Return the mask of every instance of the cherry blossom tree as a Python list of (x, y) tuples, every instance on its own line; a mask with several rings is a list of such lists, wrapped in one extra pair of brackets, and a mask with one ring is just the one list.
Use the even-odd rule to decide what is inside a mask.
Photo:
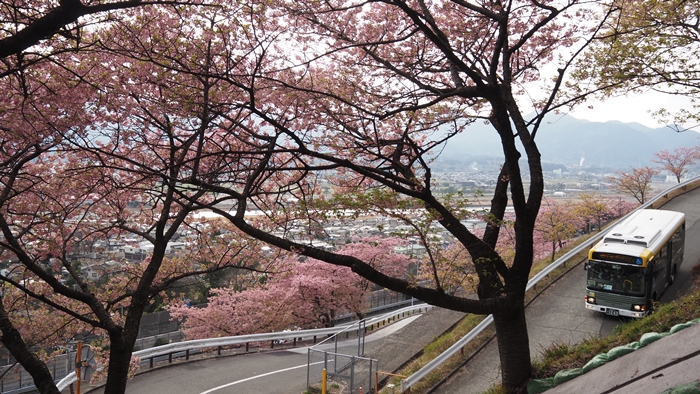
[[(3, 233), (3, 257), (22, 264), (8, 275), (0, 277), (4, 286), (14, 291), (4, 290), (2, 316), (3, 342), (32, 376), (42, 392), (58, 392), (48, 371), (29, 349), (35, 346), (45, 348), (72, 337), (79, 337), (90, 332), (109, 338), (109, 365), (103, 366), (107, 372), (107, 390), (123, 391), (131, 364), (131, 356), (142, 313), (155, 295), (163, 292), (179, 280), (233, 266), (247, 267), (245, 263), (265, 261), (251, 252), (261, 248), (254, 242), (248, 242), (239, 234), (227, 240), (202, 233), (185, 255), (170, 256), (167, 249), (178, 228), (183, 225), (191, 208), (183, 207), (178, 199), (166, 200), (169, 193), (154, 195), (154, 191), (164, 187), (153, 181), (148, 184), (146, 176), (134, 177), (117, 170), (118, 160), (108, 162), (104, 156), (100, 167), (85, 161), (94, 157), (73, 158), (73, 153), (55, 146), (49, 155), (35, 158), (24, 166), (10, 168), (18, 174), (5, 173), (6, 196), (0, 218), (0, 228)], [(102, 286), (98, 286), (84, 277), (74, 263), (88, 258), (73, 253), (77, 245), (97, 235), (106, 238), (127, 235), (136, 235), (154, 246), (149, 258), (140, 264), (123, 265), (123, 272)], [(90, 179), (109, 178), (110, 182), (96, 186)], [(63, 269), (75, 285), (63, 282), (60, 275)], [(142, 201), (139, 207), (129, 209), (130, 201)], [(60, 154), (63, 166), (59, 166), (53, 154)], [(17, 336), (10, 333), (22, 333), (23, 342), (16, 342)], [(117, 312), (123, 309), (125, 313), (123, 317)]]
[(652, 178), (659, 173), (658, 169), (646, 166), (647, 167), (633, 168), (631, 172), (625, 172), (619, 171), (614, 173), (617, 175), (608, 178), (610, 182), (612, 182), (614, 189), (622, 193), (630, 195), (636, 199), (640, 204), (644, 204), (647, 200), (651, 191)]
[(635, 209), (639, 204), (636, 202), (628, 201), (621, 198), (609, 198), (608, 203), (609, 210), (611, 218), (618, 218), (623, 216)]
[(674, 175), (680, 184), (682, 178), (688, 173), (689, 167), (696, 163), (697, 160), (700, 159), (700, 146), (690, 148), (688, 147), (683, 147), (675, 148), (672, 153), (665, 149), (655, 153), (651, 161), (654, 163), (659, 164), (667, 171)]
[(345, 310), (350, 311), (360, 305), (364, 294), (360, 286), (361, 278), (353, 274), (349, 269), (342, 267), (330, 267), (317, 261), (289, 261), (276, 264), (274, 269), (266, 274), (264, 284), (241, 291), (231, 287), (212, 289), (207, 306), (203, 308), (192, 308), (187, 306), (185, 301), (177, 301), (168, 308), (172, 318), (181, 320), (183, 331), (188, 339), (193, 339), (282, 331), (286, 329), (305, 328), (314, 328), (331, 326), (337, 312)]
[(538, 238), (550, 245), (551, 257), (551, 261), (554, 261), (556, 250), (562, 248), (565, 241), (570, 239), (575, 236), (581, 221), (579, 216), (575, 212), (571, 204), (552, 203), (548, 201), (541, 208), (535, 228)]
[(699, 119), (696, 100), (700, 91), (697, 75), (699, 71), (696, 59), (700, 53), (700, 39), (697, 33), (697, 10), (699, 5), (697, 1), (674, 0), (668, 1), (642, 0), (617, 0), (609, 22), (598, 34), (591, 52), (582, 59), (577, 77), (605, 88), (606, 96), (651, 90), (676, 96), (690, 97), (688, 107), (659, 108), (655, 113), (659, 120), (679, 132), (697, 127)]
[[(266, 52), (268, 69), (261, 68), (247, 90), (252, 97), (249, 109), (266, 128), (257, 145), (267, 147), (250, 175), (198, 182), (199, 186), (236, 200), (236, 212), (218, 212), (247, 234), (278, 247), (333, 264), (349, 267), (358, 275), (387, 288), (407, 294), (439, 306), (472, 313), (493, 314), (499, 345), (503, 387), (513, 392), (530, 377), (531, 368), (524, 309), (524, 291), (533, 260), (534, 227), (543, 192), (542, 166), (535, 138), (546, 113), (574, 104), (589, 92), (579, 90), (563, 100), (560, 94), (571, 59), (577, 56), (590, 38), (596, 22), (576, 23), (576, 18), (593, 17), (595, 9), (572, 2), (564, 4), (520, 2), (373, 2), (294, 2), (282, 3), (282, 14), (295, 18), (283, 24), (293, 42)], [(366, 205), (388, 207), (396, 201), (374, 191), (384, 187), (407, 201), (403, 203), (431, 214), (470, 255), (478, 281), (478, 300), (453, 294), (433, 283), (422, 287), (404, 278), (387, 275), (358, 258), (314, 248), (244, 220), (245, 210), (256, 206), (272, 212), (289, 193), (302, 202), (298, 210), (271, 213), (270, 221), (321, 220), (315, 206), (323, 198), (317, 186), (323, 181), (330, 183), (337, 195), (352, 196)], [(433, 191), (431, 162), (445, 142), (477, 119), (491, 124), (503, 145), (504, 161), (489, 211), (488, 227), (481, 237), (464, 226), (462, 214)], [(505, 259), (496, 249), (507, 204), (511, 202), (515, 212), (513, 257)], [(527, 119), (523, 114), (533, 112), (518, 99), (531, 82), (545, 85), (545, 95), (538, 100), (534, 117)], [(552, 77), (540, 74), (544, 64), (555, 60), (559, 67)], [(237, 155), (223, 152), (229, 162), (240, 162)], [(273, 189), (285, 191), (271, 201)], [(355, 208), (338, 201), (337, 209)], [(555, 50), (572, 57), (557, 58)]]
[[(25, 72), (3, 78), (0, 82), (7, 97), (2, 103), (1, 118), (3, 147), (0, 171), (2, 182), (0, 227), (3, 232), (2, 253), (4, 259), (21, 260), (19, 254), (39, 241), (33, 231), (43, 235), (50, 220), (50, 209), (55, 208), (57, 215), (70, 209), (66, 207), (62, 210), (52, 205), (50, 200), (37, 185), (46, 174), (50, 174), (51, 167), (39, 161), (40, 157), (48, 154), (59, 145), (60, 134), (55, 131), (78, 132), (85, 128), (88, 121), (82, 112), (69, 109), (73, 105), (80, 107), (86, 102), (79, 97), (85, 91), (77, 88), (73, 95), (65, 95), (65, 109), (44, 104), (56, 98), (55, 91), (65, 91), (68, 76), (60, 73), (53, 74), (58, 78), (41, 79), (42, 70), (33, 73)], [(38, 357), (27, 349), (32, 343), (19, 338), (20, 332), (12, 323), (15, 302), (10, 302), (12, 297), (2, 297), (3, 307), (0, 313), (2, 321), (2, 342), (33, 377), (41, 376), (51, 383), (37, 382), (37, 388), (49, 390), (46, 386), (53, 384), (48, 370)], [(23, 288), (28, 280), (23, 269), (17, 268), (10, 271), (17, 279), (2, 277), (3, 288), (10, 283), (16, 283), (18, 288)], [(34, 266), (47, 256), (37, 257), (28, 261)], [(16, 237), (26, 234), (27, 241), (21, 242)], [(31, 223), (32, 219), (39, 228), (35, 231)], [(3, 290), (3, 294), (10, 294), (10, 290)]]
[(603, 223), (609, 216), (609, 209), (608, 202), (601, 196), (594, 193), (584, 193), (579, 195), (579, 199), (572, 208), (575, 214), (582, 219), (585, 224), (585, 230), (587, 233), (591, 231), (591, 224), (594, 223), (597, 225), (597, 231), (600, 231)]
[[(5, 62), (5, 66), (10, 65), (7, 58), (12, 55), (18, 56), (16, 65), (24, 65), (28, 62), (33, 63), (36, 59), (51, 56), (51, 47), (61, 47), (67, 44), (74, 47), (85, 44), (82, 30), (92, 24), (107, 22), (114, 19), (110, 12), (144, 6), (157, 5), (194, 4), (190, 1), (160, 0), (145, 1), (141, 0), (119, 0), (99, 2), (76, 0), (61, 0), (57, 1), (38, 0), (30, 2), (20, 1), (0, 1), (0, 13), (4, 25), (0, 31), (0, 58)], [(26, 50), (46, 40), (52, 41), (41, 50), (35, 52)], [(54, 40), (53, 36), (60, 36)]]
[[(168, 257), (167, 246), (190, 210), (174, 205), (175, 201), (152, 201), (156, 183), (147, 184), (144, 177), (133, 178), (115, 171), (116, 161), (102, 167), (73, 161), (70, 153), (55, 146), (50, 154), (59, 154), (66, 167), (60, 168), (53, 157), (37, 157), (21, 168), (13, 167), (18, 175), (5, 174), (6, 194), (0, 219), (0, 228), (3, 232), (3, 256), (21, 264), (18, 269), (1, 278), (4, 286), (16, 292), (3, 291), (3, 342), (33, 377), (43, 392), (57, 392), (47, 369), (28, 349), (34, 346), (46, 347), (66, 339), (94, 331), (109, 338), (109, 365), (104, 366), (108, 372), (107, 383), (110, 391), (125, 386), (141, 315), (153, 296), (162, 292), (180, 279), (258, 259), (246, 252), (247, 258), (241, 260), (240, 253), (255, 249), (255, 245), (229, 242), (213, 244), (205, 238), (185, 256)], [(74, 255), (75, 245), (97, 233), (106, 238), (129, 234), (137, 235), (153, 244), (153, 251), (148, 259), (140, 265), (126, 265), (123, 274), (99, 288), (84, 277), (72, 262), (87, 258)], [(111, 177), (116, 189), (97, 187), (90, 181), (81, 181), (97, 178)], [(59, 276), (63, 269), (76, 285), (65, 284)], [(144, 203), (139, 209), (128, 209), (128, 203), (138, 199)], [(16, 342), (16, 336), (6, 333), (21, 333), (25, 342)], [(138, 193), (137, 188), (145, 187), (148, 193)], [(126, 312), (123, 318), (116, 312), (123, 308)], [(49, 320), (41, 316), (57, 316)], [(130, 189), (126, 184), (138, 185)]]
[[(534, 227), (543, 192), (542, 168), (535, 137), (546, 113), (571, 106), (590, 92), (577, 91), (574, 98), (559, 96), (571, 61), (586, 45), (595, 23), (572, 23), (572, 19), (592, 17), (596, 11), (574, 2), (562, 5), (521, 2), (487, 4), (378, 2), (372, 4), (279, 2), (264, 11), (288, 19), (278, 25), (257, 26), (238, 37), (219, 37), (224, 21), (217, 16), (202, 21), (201, 28), (212, 26), (211, 33), (198, 30), (198, 36), (217, 38), (209, 41), (182, 40), (182, 50), (163, 47), (162, 41), (143, 38), (159, 28), (160, 18), (139, 29), (130, 20), (116, 27), (125, 53), (145, 53), (135, 61), (155, 60), (175, 71), (200, 75), (214, 95), (227, 94), (220, 107), (210, 106), (212, 116), (220, 114), (225, 121), (207, 124), (222, 138), (206, 147), (203, 160), (212, 176), (179, 173), (179, 179), (215, 194), (218, 202), (234, 201), (235, 212), (211, 207), (247, 235), (285, 250), (346, 268), (374, 283), (450, 309), (494, 315), (502, 366), (504, 387), (512, 391), (526, 382), (531, 370), (524, 309), (524, 292), (534, 255)], [(331, 183), (332, 192), (355, 200), (331, 200), (336, 210), (355, 209), (358, 204), (388, 209), (401, 199), (401, 205), (429, 212), (470, 255), (478, 281), (479, 300), (453, 294), (433, 283), (418, 287), (413, 280), (389, 274), (354, 256), (322, 250), (299, 240), (294, 225), (303, 221), (310, 234), (327, 215), (317, 207), (328, 207), (319, 184)], [(490, 209), (487, 228), (481, 237), (464, 226), (462, 211), (433, 192), (431, 162), (447, 140), (478, 119), (491, 124), (503, 143), (504, 161)], [(505, 259), (496, 249), (508, 201), (515, 209), (513, 254)], [(539, 82), (547, 86), (533, 118), (526, 119), (519, 97), (525, 97), (525, 86)], [(541, 66), (556, 58), (555, 49), (566, 53), (553, 77), (540, 74)], [(231, 43), (244, 41), (253, 47), (247, 54), (231, 50)], [(259, 209), (267, 215), (255, 223), (245, 218), (249, 209)], [(196, 64), (190, 61), (192, 53), (215, 54)], [(173, 64), (168, 58), (179, 57), (188, 47), (188, 60)], [(399, 197), (388, 199), (380, 189), (388, 190)], [(238, 106), (231, 116), (231, 102)], [(211, 51), (224, 42), (229, 46)], [(290, 199), (300, 202), (290, 207)], [(525, 157), (523, 169), (518, 162)]]
[[(348, 3), (294, 1), (181, 8), (137, 7), (124, 19), (82, 30), (95, 46), (54, 58), (43, 74), (26, 67), (18, 71), (13, 96), (22, 106), (35, 92), (21, 88), (27, 75), (44, 78), (45, 85), (63, 81), (68, 87), (50, 91), (82, 102), (69, 107), (54, 96), (31, 109), (52, 110), (71, 121), (68, 128), (48, 115), (30, 126), (50, 129), (54, 145), (41, 150), (42, 164), (32, 159), (7, 169), (9, 180), (27, 166), (56, 164), (57, 151), (71, 157), (51, 180), (42, 178), (38, 167), (21, 187), (5, 181), (8, 197), (0, 202), (8, 219), (0, 223), (8, 247), (33, 274), (50, 285), (55, 293), (83, 301), (92, 315), (72, 314), (74, 318), (105, 330), (110, 341), (107, 393), (123, 393), (138, 320), (149, 300), (179, 276), (194, 274), (196, 269), (160, 280), (168, 242), (196, 209), (209, 209), (226, 219), (242, 235), (300, 255), (347, 269), (375, 284), (451, 309), (494, 316), (505, 389), (513, 392), (530, 377), (531, 367), (524, 308), (524, 291), (535, 254), (534, 229), (543, 193), (542, 167), (535, 137), (546, 114), (575, 104), (591, 92), (577, 90), (563, 98), (561, 89), (572, 62), (587, 45), (598, 21), (597, 10), (575, 1), (563, 4), (518, 1), (487, 3), (402, 2)], [(471, 257), (459, 263), (478, 277), (478, 300), (452, 293), (434, 282), (425, 285), (350, 252), (326, 251), (306, 242), (332, 214), (350, 211), (356, 213), (376, 209), (410, 209), (435, 219)], [(487, 121), (502, 141), (504, 157), (482, 235), (474, 232), (461, 221), (468, 217), (463, 202), (434, 194), (431, 163), (447, 141), (474, 121)], [(106, 302), (80, 278), (68, 259), (74, 237), (130, 232), (150, 241), (155, 246), (141, 273), (129, 282), (133, 286)], [(58, 241), (44, 243), (78, 282), (79, 291), (65, 286), (38, 266), (48, 253), (27, 252), (34, 233), (67, 235)], [(130, 304), (122, 326), (108, 313), (122, 300)], [(497, 249), (500, 238), (511, 234), (515, 243), (507, 254)], [(65, 203), (53, 189), (67, 186), (78, 198)], [(526, 104), (522, 101), (531, 85), (539, 83), (537, 101)], [(17, 233), (9, 223), (23, 223), (18, 219), (37, 218), (24, 227), (34, 230)], [(506, 207), (510, 202), (516, 214), (511, 227), (504, 226)], [(239, 262), (230, 252), (211, 269)], [(68, 206), (46, 209), (46, 195)], [(56, 218), (45, 212), (70, 212), (55, 228)], [(331, 194), (345, 198), (328, 198), (320, 184), (331, 184)], [(19, 203), (22, 196), (35, 195), (34, 205)], [(558, 64), (552, 76), (545, 72), (550, 61)], [(75, 218), (88, 228), (74, 229)], [(99, 196), (95, 203), (86, 203), (92, 194)], [(37, 147), (22, 145), (30, 154)], [(133, 201), (139, 201), (135, 211), (129, 210)], [(64, 115), (71, 109), (77, 117)]]
[[(201, 149), (201, 135), (190, 135), (202, 124), (209, 127), (208, 107), (192, 100), (199, 96), (207, 104), (207, 82), (186, 74), (171, 75), (153, 62), (135, 65), (133, 57), (120, 57), (118, 50), (96, 49), (92, 51), (53, 53), (50, 60), (17, 69), (0, 80), (7, 97), (0, 111), (2, 130), (0, 209), (1, 250), (4, 257), (20, 264), (11, 276), (0, 276), (3, 286), (19, 291), (15, 298), (3, 297), (0, 315), (3, 343), (34, 379), (40, 392), (58, 393), (46, 366), (31, 347), (61, 340), (61, 334), (96, 332), (109, 340), (106, 388), (107, 393), (124, 393), (131, 363), (131, 356), (143, 312), (153, 299), (179, 280), (230, 267), (257, 270), (266, 257), (256, 255), (262, 246), (232, 228), (224, 232), (234, 238), (226, 241), (202, 231), (186, 256), (169, 256), (168, 245), (191, 221), (190, 216), (209, 199), (205, 191), (197, 191), (178, 181), (180, 175), (206, 178), (210, 169), (193, 158)], [(100, 288), (82, 276), (75, 263), (85, 258), (74, 253), (97, 239), (114, 239), (129, 235), (153, 245), (147, 260)], [(36, 306), (30, 314), (39, 318), (47, 307), (65, 320), (25, 320), (22, 305)], [(40, 342), (32, 332), (56, 333)], [(59, 275), (64, 269), (74, 285), (64, 284)], [(160, 11), (138, 7), (145, 16)], [(99, 38), (102, 32), (97, 28), (89, 33)], [(71, 330), (61, 330), (60, 325), (71, 325)], [(165, 82), (174, 89), (162, 89)], [(125, 310), (124, 317), (115, 311)]]
[[(13, 212), (13, 202), (19, 200), (15, 194), (27, 191), (30, 184), (53, 172), (33, 173), (27, 170), (27, 164), (41, 156), (59, 157), (64, 151), (57, 147), (59, 141), (86, 129), (85, 103), (75, 99), (90, 97), (84, 86), (80, 86), (81, 73), (70, 73), (76, 58), (65, 57), (65, 53), (74, 53), (94, 45), (95, 41), (88, 40), (92, 26), (115, 20), (115, 11), (154, 5), (194, 4), (200, 2), (178, 1), (144, 1), (140, 0), (90, 1), (71, 0), (39, 1), (4, 1), (0, 3), (0, 13), (3, 23), (0, 32), (0, 76), (6, 98), (3, 104), (0, 125), (2, 132), (3, 159), (2, 168), (3, 186), (2, 209), (6, 213), (3, 229), (5, 250), (25, 264), (40, 257), (21, 248), (32, 242), (32, 225), (26, 221), (19, 225), (6, 221), (28, 212)], [(12, 322), (13, 309), (0, 309), (2, 322), (3, 342), (35, 379), (40, 392), (53, 392), (52, 380), (38, 358), (28, 351), (30, 344), (18, 337), (23, 328), (18, 329)], [(55, 195), (44, 190), (37, 196), (43, 203), (43, 210), (47, 209), (49, 196)], [(36, 276), (42, 267), (30, 263), (28, 270)], [(8, 234), (20, 227), (24, 232), (9, 238)], [(6, 278), (2, 278), (3, 285), (19, 285)], [(85, 196), (73, 195), (76, 201), (87, 202)], [(40, 210), (38, 216), (44, 221), (47, 212)], [(28, 288), (24, 288), (27, 296), (37, 295)], [(87, 173), (75, 172), (76, 178)], [(53, 81), (67, 81), (61, 86)], [(48, 165), (41, 170), (55, 170)], [(70, 207), (64, 207), (63, 213), (70, 211)], [(71, 190), (70, 194), (78, 194), (77, 190)], [(2, 292), (8, 295), (11, 289)], [(51, 71), (47, 65), (55, 66)], [(26, 201), (23, 208), (30, 206)]]
[[(190, 308), (185, 300), (175, 300), (168, 308), (172, 317), (183, 322), (183, 331), (188, 338), (194, 339), (278, 331), (297, 328), (315, 328), (332, 326), (339, 312), (351, 313), (361, 318), (366, 311), (365, 298), (372, 288), (370, 282), (355, 274), (348, 267), (330, 266), (326, 263), (311, 259), (300, 259), (298, 255), (290, 254), (279, 257), (267, 268), (264, 281), (244, 290), (232, 287), (213, 289), (206, 308)], [(393, 247), (405, 244), (402, 240), (395, 238), (380, 239), (375, 237), (362, 239), (344, 246), (338, 251), (353, 255), (397, 275), (407, 275), (408, 257), (393, 252)]]

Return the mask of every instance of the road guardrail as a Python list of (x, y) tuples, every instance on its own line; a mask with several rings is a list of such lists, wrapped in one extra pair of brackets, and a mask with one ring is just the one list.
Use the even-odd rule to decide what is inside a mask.
[[(340, 325), (332, 328), (294, 331), (205, 339), (168, 344), (135, 352), (133, 356), (151, 360), (156, 357), (184, 353), (187, 359), (191, 351), (209, 348), (217, 348), (255, 342), (260, 342), (290, 340), (294, 341), (334, 334), (346, 325)], [(461, 339), (436, 358), (414, 373), (401, 381), (401, 392), (405, 392), (456, 353), (492, 323), (493, 315), (488, 315), (483, 321)], [(584, 244), (578, 246), (555, 261), (528, 281), (526, 290), (530, 290), (542, 279), (579, 252), (589, 247), (591, 243), (600, 239), (605, 234), (601, 232), (591, 238)], [(367, 326), (373, 327), (373, 325), (412, 311), (431, 308), (432, 306), (425, 304), (421, 304), (400, 309), (384, 315), (367, 320)], [(673, 186), (660, 193), (635, 210), (647, 208), (673, 191), (686, 188), (690, 184), (700, 179), (697, 177)], [(76, 381), (75, 372), (73, 372), (58, 382), (57, 386), (61, 391)]]
[[(225, 337), (193, 340), (173, 343), (133, 352), (133, 356), (144, 360), (148, 359), (151, 367), (153, 366), (153, 359), (162, 356), (168, 356), (168, 360), (172, 363), (173, 355), (179, 354), (187, 360), (192, 352), (210, 348), (217, 348), (217, 355), (222, 348), (227, 346), (246, 345), (250, 343), (265, 342), (270, 342), (272, 347), (276, 342), (292, 340), (295, 346), (298, 341), (311, 340), (315, 343), (317, 338), (333, 335), (349, 326), (357, 325), (357, 321), (328, 328), (278, 332)], [(424, 312), (434, 306), (422, 303), (402, 308), (376, 317), (365, 319), (365, 326), (371, 330), (376, 326), (381, 326), (404, 316)], [(58, 390), (63, 390), (77, 381), (75, 372), (71, 372), (57, 383)]]
[[(434, 359), (414, 373), (401, 381), (401, 392), (405, 393), (418, 382), (450, 358), (485, 329), (493, 322), (493, 315), (488, 315), (484, 320), (457, 342)], [(569, 259), (583, 250), (590, 248), (591, 243), (597, 242), (605, 233), (602, 231), (587, 240), (587, 242), (576, 247), (556, 260), (530, 279), (526, 287), (526, 291), (534, 287), (538, 282), (560, 266), (568, 261)], [(636, 210), (648, 208), (662, 198), (667, 198), (668, 194), (679, 189), (686, 189), (688, 185), (700, 179), (700, 176), (678, 184), (663, 191), (645, 203), (618, 220), (622, 220)]]

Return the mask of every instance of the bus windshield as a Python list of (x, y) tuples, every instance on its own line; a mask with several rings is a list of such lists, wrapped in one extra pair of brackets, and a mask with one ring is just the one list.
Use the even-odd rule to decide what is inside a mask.
[(644, 296), (645, 292), (645, 283), (644, 268), (636, 266), (589, 261), (588, 267), (587, 287), (592, 290), (603, 290), (623, 294)]

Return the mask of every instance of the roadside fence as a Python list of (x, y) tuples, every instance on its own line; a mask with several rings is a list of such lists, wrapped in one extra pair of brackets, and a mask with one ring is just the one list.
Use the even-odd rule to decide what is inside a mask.
[[(343, 330), (308, 349), (307, 374), (307, 387), (315, 386), (322, 382), (322, 372), (326, 370), (329, 384), (335, 384), (348, 389), (350, 393), (354, 393), (358, 387), (364, 387), (366, 393), (372, 392), (373, 375), (378, 369), (378, 360), (362, 357), (364, 350), (365, 334), (367, 330), (365, 320), (361, 320)], [(352, 331), (357, 337), (357, 342), (351, 345), (346, 341), (339, 348), (339, 340), (344, 334), (347, 338)], [(345, 354), (340, 352), (346, 350)]]

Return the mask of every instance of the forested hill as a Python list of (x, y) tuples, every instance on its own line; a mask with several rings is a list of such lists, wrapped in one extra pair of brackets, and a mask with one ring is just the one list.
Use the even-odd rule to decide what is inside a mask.
[[(566, 115), (560, 117), (552, 116), (547, 124), (542, 126), (536, 137), (542, 156), (543, 162), (570, 165), (580, 165), (582, 161), (585, 166), (600, 166), (624, 169), (649, 165), (653, 154), (663, 149), (672, 150), (678, 147), (700, 145), (700, 133), (689, 131), (679, 133), (667, 127), (651, 128), (635, 123), (608, 122), (602, 123), (585, 121)], [(502, 149), (497, 135), (492, 127), (482, 122), (477, 122), (467, 128), (465, 132), (457, 136), (448, 143), (437, 162), (466, 162), (484, 159), (488, 157), (502, 157)]]

